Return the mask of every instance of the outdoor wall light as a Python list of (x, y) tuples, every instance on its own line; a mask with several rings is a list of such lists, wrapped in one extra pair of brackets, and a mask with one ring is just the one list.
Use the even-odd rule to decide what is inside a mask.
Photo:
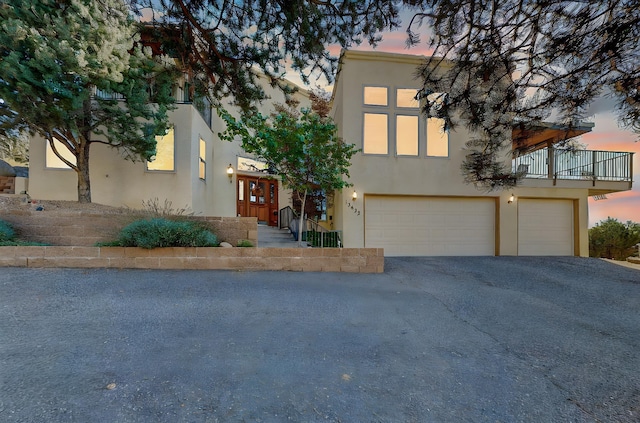
[(232, 166), (232, 164), (229, 164), (226, 171), (229, 178), (230, 183), (232, 183), (233, 176), (234, 172), (234, 170)]
[(509, 204), (513, 203), (515, 199), (515, 194), (514, 196), (513, 192), (509, 198), (508, 203)]
[(352, 195), (352, 199), (353, 201), (357, 200), (358, 195), (356, 191), (354, 190)]

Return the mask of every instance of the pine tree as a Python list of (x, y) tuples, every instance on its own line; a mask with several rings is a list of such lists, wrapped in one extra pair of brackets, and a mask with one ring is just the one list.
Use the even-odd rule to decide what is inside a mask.
[[(172, 107), (171, 86), (174, 76), (170, 68), (158, 62), (135, 41), (137, 26), (131, 18), (129, 7), (121, 0), (6, 0), (0, 7), (0, 99), (0, 125), (5, 132), (26, 131), (39, 134), (48, 142), (56, 155), (78, 174), (78, 202), (91, 202), (89, 159), (91, 145), (95, 143), (105, 144), (120, 150), (126, 158), (134, 160), (151, 158), (155, 153), (155, 136), (163, 134), (167, 127), (167, 111)], [(60, 143), (76, 157), (74, 162), (65, 159), (57, 147)]]

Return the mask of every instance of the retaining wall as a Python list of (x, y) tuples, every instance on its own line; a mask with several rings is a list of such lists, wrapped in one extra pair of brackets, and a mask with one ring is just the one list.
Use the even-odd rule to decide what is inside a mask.
[[(93, 246), (98, 242), (115, 241), (120, 230), (128, 224), (138, 219), (150, 217), (146, 215), (132, 213), (100, 213), (85, 211), (48, 211), (45, 203), (43, 211), (32, 210), (39, 205), (35, 203), (22, 210), (14, 210), (9, 213), (2, 214), (0, 218), (12, 224), (19, 238), (26, 241), (39, 242), (59, 246)], [(219, 242), (225, 241), (235, 246), (242, 240), (250, 240), (253, 245), (257, 245), (258, 238), (257, 229), (257, 217), (189, 217), (190, 220), (206, 221), (218, 238)]]
[(382, 273), (384, 269), (384, 260), (383, 249), (369, 248), (249, 248), (175, 247), (151, 249), (116, 247), (40, 246), (25, 246), (21, 247), (0, 247), (0, 267), (30, 267), (41, 268), (60, 267), (83, 268), (132, 268), (155, 269), (206, 269), (256, 271), (265, 270)]

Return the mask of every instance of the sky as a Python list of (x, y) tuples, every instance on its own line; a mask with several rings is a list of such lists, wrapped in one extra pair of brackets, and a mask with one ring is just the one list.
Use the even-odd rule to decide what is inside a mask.
[[(633, 161), (634, 179), (633, 190), (625, 191), (606, 195), (606, 199), (596, 201), (591, 196), (588, 201), (589, 207), (589, 227), (593, 227), (597, 223), (610, 217), (615, 218), (622, 222), (631, 221), (640, 222), (640, 136), (629, 131), (618, 127), (615, 112), (615, 105), (610, 98), (601, 98), (594, 103), (589, 111), (590, 116), (588, 120), (596, 125), (593, 130), (579, 138), (580, 142), (587, 145), (587, 150), (596, 150), (630, 152), (635, 152)], [(407, 49), (405, 44), (406, 36), (404, 30), (383, 34), (383, 40), (375, 49), (366, 44), (352, 48), (353, 50), (376, 51), (395, 53), (423, 55), (430, 55), (431, 51), (427, 48), (426, 43)], [(312, 87), (320, 86), (331, 92), (332, 86), (321, 80), (315, 81), (310, 77)], [(303, 87), (301, 80), (295, 74), (288, 74), (287, 78)], [(335, 55), (339, 55), (340, 47), (330, 46), (329, 51)]]

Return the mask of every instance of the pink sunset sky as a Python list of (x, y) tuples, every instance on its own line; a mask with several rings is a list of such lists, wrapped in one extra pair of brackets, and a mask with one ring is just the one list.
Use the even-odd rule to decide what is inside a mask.
[[(629, 152), (635, 152), (633, 163), (634, 174), (633, 180), (638, 182), (640, 175), (640, 144), (638, 135), (618, 127), (615, 112), (615, 105), (611, 99), (603, 98), (593, 104), (590, 111), (592, 114), (587, 121), (595, 123), (595, 129), (579, 138), (582, 143), (587, 145), (587, 149), (594, 150)], [(608, 217), (615, 218), (622, 222), (631, 221), (640, 222), (640, 183), (635, 183), (632, 190), (606, 195), (607, 199), (595, 201), (593, 198), (589, 198), (589, 228)], [(421, 44), (407, 49), (405, 44), (406, 34), (403, 30), (383, 34), (383, 40), (375, 49), (375, 51), (429, 56), (431, 52), (426, 45), (426, 36)], [(319, 85), (331, 92), (332, 86), (327, 86), (326, 81), (310, 79), (313, 86)], [(357, 50), (374, 51), (372, 47), (365, 43), (352, 49)], [(327, 49), (335, 56), (339, 55), (341, 49), (337, 46), (331, 46)], [(290, 75), (292, 81), (302, 86), (300, 79), (295, 75)]]

